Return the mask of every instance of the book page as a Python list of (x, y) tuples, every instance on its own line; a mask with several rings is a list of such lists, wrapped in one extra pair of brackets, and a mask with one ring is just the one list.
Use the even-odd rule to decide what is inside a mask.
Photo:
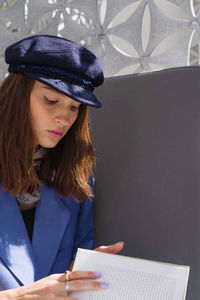
[(116, 255), (81, 249), (79, 248), (73, 270), (89, 270), (103, 273), (102, 276), (98, 281), (106, 282), (109, 283), (109, 288), (104, 290), (98, 290), (75, 292), (70, 293), (72, 296), (77, 297), (82, 300), (90, 299), (95, 300), (107, 299), (112, 300), (132, 299), (137, 300), (185, 300), (186, 291), (189, 273), (189, 267), (157, 262), (146, 260)]

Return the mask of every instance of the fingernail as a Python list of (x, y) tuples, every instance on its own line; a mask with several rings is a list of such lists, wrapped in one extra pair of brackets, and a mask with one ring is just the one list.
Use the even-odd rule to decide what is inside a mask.
[(102, 273), (100, 272), (94, 272), (94, 276), (97, 277), (101, 277), (102, 275)]
[(104, 288), (108, 288), (109, 284), (108, 286), (108, 283), (101, 282), (100, 285), (100, 287)]
[(124, 242), (122, 241), (118, 242), (124, 246)]

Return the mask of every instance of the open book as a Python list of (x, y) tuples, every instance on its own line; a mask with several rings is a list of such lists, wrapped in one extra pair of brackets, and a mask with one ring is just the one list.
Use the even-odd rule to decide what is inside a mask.
[(77, 297), (81, 300), (103, 300), (107, 299), (112, 300), (124, 300), (122, 299), (131, 300), (131, 299), (138, 300), (183, 300), (185, 299), (190, 267), (141, 259), (117, 255), (82, 249), (78, 249), (74, 265), (73, 270), (91, 271), (102, 272), (102, 277), (96, 280), (109, 283), (109, 287), (104, 290), (97, 290), (73, 292), (70, 294), (74, 297)]

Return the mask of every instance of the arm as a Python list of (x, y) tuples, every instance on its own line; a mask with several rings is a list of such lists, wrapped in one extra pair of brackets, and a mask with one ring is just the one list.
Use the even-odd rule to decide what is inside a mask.
[(80, 206), (78, 221), (75, 235), (73, 251), (72, 260), (74, 260), (78, 248), (91, 249), (93, 249), (92, 248), (94, 233), (93, 211), (93, 205), (92, 200), (85, 200)]
[[(70, 264), (70, 268), (73, 267), (73, 262), (75, 258), (76, 254), (78, 248), (91, 249), (92, 249), (93, 242), (94, 236), (94, 226), (93, 205), (93, 198), (86, 200), (80, 205), (80, 207), (77, 226), (76, 231), (74, 242), (73, 252), (71, 266)], [(91, 176), (89, 182), (90, 186), (94, 194), (94, 177)]]
[[(33, 299), (38, 300), (61, 299), (75, 299), (69, 296), (67, 291), (65, 287), (65, 273), (61, 274), (54, 274), (44, 278), (26, 286), (0, 292), (0, 300), (28, 300)], [(78, 271), (70, 273), (70, 281), (68, 282), (70, 287), (70, 291), (86, 290), (97, 289), (95, 290), (105, 289), (107, 286), (107, 284), (97, 281), (91, 279), (97, 279), (101, 275), (93, 272), (84, 272)]]
[[(77, 228), (73, 253), (73, 258), (70, 265), (70, 271), (73, 267), (74, 261), (76, 253), (78, 248), (92, 249), (93, 240), (94, 236), (94, 230), (93, 209), (93, 199), (84, 202), (81, 205), (79, 216), (79, 222)], [(124, 245), (124, 242), (118, 242), (114, 244), (107, 246), (101, 246), (93, 250), (109, 253), (115, 254), (119, 252), (123, 249)], [(93, 190), (94, 190), (94, 181), (92, 177), (91, 178), (90, 183)]]

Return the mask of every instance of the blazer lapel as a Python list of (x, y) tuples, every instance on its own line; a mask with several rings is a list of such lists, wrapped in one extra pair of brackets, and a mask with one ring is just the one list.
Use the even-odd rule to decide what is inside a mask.
[(39, 187), (40, 193), (41, 198), (37, 205), (35, 219), (34, 224), (34, 228), (32, 240), (32, 248), (36, 259), (38, 272), (37, 275), (37, 280), (48, 275), (58, 251), (60, 243), (67, 225), (69, 221), (71, 214), (67, 207), (65, 207), (60, 198), (55, 192), (54, 188), (43, 185)]
[(36, 268), (35, 260), (33, 256), (31, 245), (29, 239), (22, 216), (15, 197), (11, 196), (10, 192), (5, 192), (1, 190), (2, 185), (0, 185), (0, 256), (3, 261), (10, 271), (13, 276), (16, 277), (20, 284), (25, 285), (33, 282), (35, 278)]

